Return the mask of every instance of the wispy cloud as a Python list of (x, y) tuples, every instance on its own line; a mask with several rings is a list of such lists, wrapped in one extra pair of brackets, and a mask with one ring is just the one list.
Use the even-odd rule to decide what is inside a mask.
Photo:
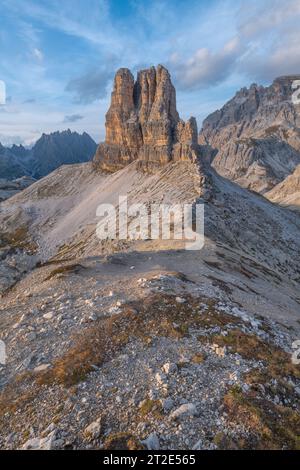
[[(239, 74), (245, 81), (249, 79), (264, 82), (274, 80), (278, 75), (295, 73), (300, 71), (300, 31), (299, 27), (300, 19), (300, 0), (276, 0), (252, 1), (250, 10), (248, 1), (241, 0), (234, 3), (236, 8), (234, 15), (228, 16), (214, 10), (210, 10), (211, 17), (206, 17), (206, 24), (210, 25), (212, 31), (218, 30), (218, 37), (226, 38), (226, 31), (231, 31), (232, 36), (231, 40), (223, 40), (223, 44), (217, 44), (212, 32), (210, 36), (210, 44), (204, 48), (201, 41), (204, 37), (200, 28), (198, 35), (195, 20), (191, 19), (189, 30), (193, 31), (193, 37), (194, 51), (187, 56), (187, 47), (178, 42), (169, 59), (170, 67), (173, 67), (179, 86), (183, 89), (192, 91), (224, 82), (235, 74)], [(226, 1), (223, 5), (229, 11), (231, 2)], [(228, 20), (228, 27), (224, 23), (222, 27), (223, 19)]]
[(117, 48), (120, 46), (120, 42), (111, 24), (109, 13), (108, 2), (104, 0), (89, 0), (88, 5), (87, 2), (77, 1), (75, 5), (73, 0), (52, 0), (51, 2), (30, 0), (3, 0), (7, 7), (16, 12), (22, 11), (23, 15), (40, 22), (40, 23), (65, 33), (85, 40), (94, 44), (108, 47)]
[(299, 47), (300, 39), (300, 0), (287, 0), (283, 2), (279, 0), (265, 0), (254, 9), (251, 14), (242, 8), (238, 19), (239, 23), (239, 29), (242, 39), (246, 45), (246, 52), (240, 62), (240, 67), (256, 80), (269, 81), (280, 75), (299, 73), (300, 69), (300, 51)]
[(36, 99), (32, 98), (30, 98), (25, 100), (24, 99), (23, 104), (32, 104), (36, 102)]
[(238, 38), (236, 37), (226, 44), (222, 49), (217, 52), (213, 52), (206, 48), (201, 48), (197, 49), (191, 58), (183, 59), (177, 54), (173, 54), (170, 59), (170, 64), (174, 68), (179, 85), (185, 89), (196, 89), (213, 86), (223, 81), (231, 73), (240, 54), (241, 50), (241, 45)]
[(109, 63), (109, 67), (102, 67), (99, 69), (91, 69), (80, 77), (73, 79), (68, 83), (66, 87), (66, 91), (75, 94), (75, 102), (80, 103), (86, 104), (105, 97), (107, 93), (107, 87), (108, 83), (112, 80), (114, 74), (114, 70), (113, 66)]
[(33, 54), (35, 58), (39, 61), (43, 61), (44, 57), (43, 53), (39, 48), (35, 47), (33, 50)]
[(78, 114), (73, 114), (71, 115), (66, 115), (63, 121), (63, 123), (72, 123), (82, 120), (84, 117), (82, 115)]

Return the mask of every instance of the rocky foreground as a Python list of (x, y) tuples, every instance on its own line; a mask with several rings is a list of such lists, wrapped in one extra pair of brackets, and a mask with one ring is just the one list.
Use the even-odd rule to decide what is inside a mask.
[[(110, 111), (107, 116), (107, 141), (99, 146), (93, 163), (63, 166), (0, 205), (0, 293), (0, 338), (6, 344), (7, 362), (0, 366), (0, 447), (7, 449), (299, 449), (300, 411), (300, 366), (294, 361), (299, 357), (294, 342), (299, 339), (300, 223), (299, 216), (220, 176), (210, 165), (210, 149), (195, 142), (195, 132), (184, 132), (193, 129), (192, 121), (184, 125), (177, 114), (174, 90), (166, 70), (160, 67), (142, 72), (135, 83), (129, 71), (123, 69), (117, 73)], [(118, 205), (119, 195), (128, 195), (128, 204), (200, 204), (205, 205), (205, 243), (202, 251), (185, 251), (185, 240), (99, 240), (96, 235), (98, 205), (106, 203)]]
[[(134, 253), (85, 259), (80, 263), (52, 264), (37, 269), (20, 283), (19, 287), (5, 297), (1, 317), (2, 338), (8, 345), (9, 362), (2, 374), (1, 421), (1, 448), (87, 449), (91, 448), (122, 449), (127, 448), (170, 449), (261, 448), (292, 449), (299, 448), (298, 433), (299, 429), (300, 371), (291, 361), (292, 343), (297, 336), (295, 329), (258, 314), (254, 315), (230, 300), (230, 285), (212, 280), (208, 249), (202, 259), (201, 276), (191, 272), (192, 257), (180, 252)], [(174, 265), (181, 266), (189, 275), (170, 270)], [(222, 250), (225, 258), (231, 253)]]

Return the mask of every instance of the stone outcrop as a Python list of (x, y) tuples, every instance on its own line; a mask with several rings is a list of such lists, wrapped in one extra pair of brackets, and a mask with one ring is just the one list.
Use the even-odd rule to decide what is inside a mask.
[(24, 176), (22, 177), (11, 181), (4, 179), (0, 178), (0, 202), (1, 202), (13, 196), (21, 191), (25, 189), (35, 182), (36, 180), (30, 176)]
[(102, 170), (112, 172), (116, 171), (137, 159), (139, 168), (143, 169), (152, 170), (171, 161), (189, 160), (196, 161), (199, 150), (197, 139), (197, 124), (195, 118), (192, 118), (186, 123), (180, 119), (176, 107), (176, 93), (168, 71), (160, 64), (157, 68), (153, 67), (138, 72), (136, 81), (128, 69), (122, 68), (116, 73), (110, 107), (106, 115), (106, 137), (105, 142), (100, 144), (94, 158), (94, 165)]
[(300, 165), (298, 165), (293, 173), (280, 183), (274, 187), (271, 191), (267, 192), (265, 195), (269, 200), (277, 204), (279, 204), (292, 210), (300, 211)]
[(233, 180), (242, 186), (263, 193), (269, 190), (293, 172), (295, 168), (300, 162), (300, 104), (295, 104), (292, 98), (295, 93), (293, 84), (296, 80), (300, 80), (300, 76), (288, 76), (277, 78), (269, 88), (254, 84), (248, 89), (243, 87), (223, 108), (210, 115), (204, 122), (199, 137), (199, 144), (207, 144), (217, 151), (212, 164), (221, 175)]

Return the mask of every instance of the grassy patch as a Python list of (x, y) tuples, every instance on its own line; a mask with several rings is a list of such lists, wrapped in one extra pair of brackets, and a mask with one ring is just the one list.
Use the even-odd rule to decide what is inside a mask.
[(157, 419), (162, 419), (163, 415), (162, 410), (163, 412), (162, 406), (159, 400), (157, 400), (145, 399), (142, 404), (140, 408), (140, 414), (143, 418), (151, 414), (151, 416)]
[(227, 336), (219, 335), (213, 335), (210, 340), (222, 347), (225, 346), (233, 353), (237, 353), (246, 359), (250, 360), (265, 361), (269, 375), (273, 378), (281, 378), (285, 376), (291, 376), (296, 378), (300, 378), (300, 368), (292, 363), (290, 354), (267, 342), (254, 335), (247, 334), (237, 329), (228, 332)]
[[(212, 299), (196, 299), (185, 296), (187, 301), (183, 304), (178, 304), (172, 295), (157, 294), (138, 302), (133, 302), (124, 306), (123, 318), (124, 326), (123, 331), (126, 337), (138, 337), (146, 342), (152, 338), (164, 336), (179, 339), (188, 335), (190, 328), (208, 328), (218, 326), (222, 327), (235, 324), (240, 323), (239, 319), (224, 313), (217, 310), (216, 305), (216, 301)], [(202, 303), (206, 304), (206, 308), (199, 305)], [(126, 323), (130, 328), (125, 327)]]
[(32, 378), (30, 373), (21, 373), (15, 376), (13, 381), (4, 388), (0, 395), (0, 416), (6, 413), (15, 413), (19, 409), (25, 410), (26, 408), (31, 406), (32, 401), (36, 398), (36, 390), (31, 389)]
[(276, 405), (269, 401), (259, 398), (252, 394), (245, 394), (237, 387), (233, 387), (227, 394), (224, 399), (225, 408), (229, 416), (229, 419), (238, 423), (243, 423), (250, 431), (250, 436), (242, 442), (236, 443), (239, 448), (262, 449), (285, 449), (300, 450), (300, 414), (296, 411), (286, 407)]
[(293, 386), (288, 382), (284, 376), (280, 377), (278, 375), (274, 375), (272, 368), (267, 367), (261, 370), (255, 369), (247, 373), (244, 379), (247, 384), (251, 386), (251, 389), (260, 393), (262, 385), (265, 393), (273, 399), (277, 396), (281, 400), (291, 399), (292, 403), (299, 404), (299, 398), (295, 395), (295, 391)]
[(113, 322), (110, 318), (105, 321), (97, 322), (92, 326), (85, 329), (81, 332), (73, 337), (72, 346), (60, 357), (54, 361), (52, 368), (39, 374), (36, 379), (39, 385), (57, 383), (69, 387), (73, 386), (86, 378), (87, 374), (93, 370), (93, 366), (99, 366), (103, 363), (105, 359), (111, 355), (112, 351), (115, 347), (116, 342), (113, 333)]
[(201, 353), (198, 353), (196, 354), (192, 357), (191, 362), (195, 364), (202, 364), (205, 360), (206, 359), (205, 355)]
[[(156, 296), (123, 306), (123, 312), (104, 319), (100, 319), (91, 326), (72, 337), (72, 345), (60, 358), (56, 359), (51, 369), (39, 374), (36, 380), (41, 384), (59, 383), (69, 387), (85, 379), (86, 375), (93, 370), (93, 366), (99, 366), (108, 359), (112, 358), (115, 351), (120, 349), (133, 339), (137, 338), (141, 340), (147, 345), (151, 345), (154, 338), (165, 336), (176, 340), (188, 335), (190, 327), (200, 327), (223, 326), (236, 321), (236, 318), (216, 311), (212, 300), (206, 310), (200, 312), (199, 299), (190, 299), (184, 304), (178, 304), (172, 296), (156, 294)], [(194, 359), (198, 364), (204, 359), (201, 355), (195, 355)]]
[(136, 437), (129, 433), (116, 433), (109, 435), (105, 441), (104, 446), (105, 451), (106, 450), (143, 450), (144, 448), (143, 446), (140, 442)]

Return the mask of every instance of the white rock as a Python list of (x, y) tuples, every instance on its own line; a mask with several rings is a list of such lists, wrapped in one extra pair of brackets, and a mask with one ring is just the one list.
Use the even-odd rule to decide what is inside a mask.
[(56, 447), (55, 444), (56, 432), (54, 429), (47, 437), (43, 438), (36, 438), (30, 439), (27, 441), (25, 443), (22, 447), (23, 450), (52, 450)]
[(119, 307), (115, 306), (111, 307), (109, 309), (109, 314), (120, 314), (122, 311)]
[(221, 357), (221, 358), (225, 357), (226, 353), (226, 347), (221, 347), (217, 344), (213, 344), (211, 347), (217, 356)]
[(295, 393), (300, 396), (300, 387), (296, 387), (295, 389)]
[(156, 372), (155, 378), (158, 384), (160, 385), (164, 385), (166, 382), (166, 376), (163, 374), (159, 372), (157, 374)]
[(195, 405), (191, 403), (187, 403), (189, 404), (184, 404), (182, 405), (171, 413), (170, 418), (173, 419), (180, 419), (181, 417), (192, 416), (196, 416), (197, 414), (197, 409)]
[(149, 435), (148, 438), (143, 441), (141, 441), (143, 445), (145, 445), (146, 446), (148, 450), (159, 450), (160, 448), (160, 443), (158, 437), (156, 433), (153, 433)]
[(165, 364), (164, 365), (162, 368), (165, 373), (168, 374), (176, 373), (177, 371), (177, 365), (174, 363), (169, 363), (169, 362)]
[(49, 433), (50, 433), (56, 430), (56, 426), (54, 422), (51, 422), (47, 428), (43, 431), (42, 436), (43, 437), (45, 437), (49, 435)]
[(186, 303), (186, 299), (180, 297), (176, 297), (176, 299), (175, 299), (177, 303), (182, 304)]
[(42, 364), (34, 368), (34, 372), (39, 373), (37, 372), (42, 372), (48, 369), (51, 365), (52, 364)]
[(54, 313), (50, 312), (45, 314), (44, 313), (43, 318), (47, 320), (51, 320), (53, 318), (53, 314)]
[(97, 420), (93, 422), (88, 426), (86, 428), (84, 432), (86, 436), (92, 439), (96, 439), (100, 436), (101, 432), (101, 418), (98, 418)]

